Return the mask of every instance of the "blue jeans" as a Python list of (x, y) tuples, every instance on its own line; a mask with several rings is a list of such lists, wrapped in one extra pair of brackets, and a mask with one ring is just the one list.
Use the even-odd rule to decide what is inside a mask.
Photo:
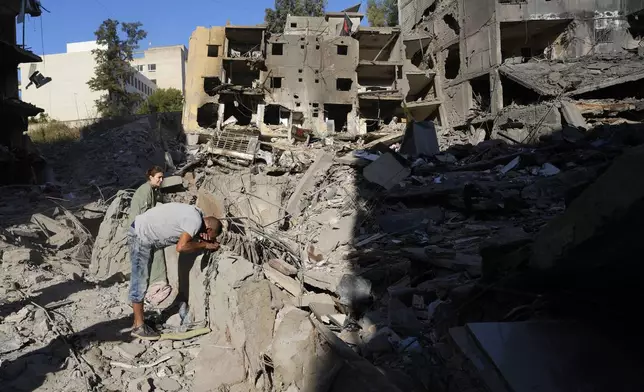
[(152, 246), (142, 241), (134, 232), (134, 228), (129, 228), (127, 236), (127, 241), (129, 249), (131, 264), (131, 274), (129, 300), (133, 303), (142, 303), (144, 299), (147, 288), (148, 280), (148, 271), (152, 256)]

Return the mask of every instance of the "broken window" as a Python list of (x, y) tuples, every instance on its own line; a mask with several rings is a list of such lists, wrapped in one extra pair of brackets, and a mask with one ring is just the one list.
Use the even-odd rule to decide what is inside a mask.
[(283, 55), (283, 43), (273, 43), (271, 46), (271, 54), (274, 55)]
[(214, 96), (216, 95), (215, 88), (221, 85), (221, 81), (219, 77), (204, 77), (204, 92), (210, 96)]
[(304, 45), (301, 45), (300, 48), (303, 49), (304, 49)]
[(315, 83), (319, 83), (319, 79), (315, 79)]
[(317, 108), (319, 107), (319, 103), (312, 103), (312, 107)]
[(270, 82), (270, 87), (273, 88), (278, 89), (282, 87), (282, 77), (271, 77)]
[(219, 45), (207, 45), (208, 49), (207, 57), (218, 57), (219, 55)]
[(298, 78), (298, 82), (302, 82), (304, 80), (302, 78)]
[(458, 22), (454, 17), (452, 14), (447, 14), (443, 16), (443, 21), (454, 31), (456, 35), (460, 35), (460, 27)]
[(472, 99), (473, 107), (470, 109), (476, 108), (482, 111), (486, 112), (490, 112), (491, 102), (491, 89), (490, 78), (489, 73), (480, 77), (470, 80), (470, 82), (472, 93)]
[(298, 73), (303, 73), (303, 70), (302, 69), (298, 69)]
[(346, 45), (337, 45), (337, 54), (340, 55), (347, 55), (348, 53), (348, 46)]
[(265, 107), (264, 114), (263, 123), (270, 125), (278, 125), (282, 124), (289, 119), (290, 115), (290, 111), (280, 105), (276, 105), (268, 105)]
[(460, 52), (459, 45), (455, 44), (446, 50), (447, 51), (447, 55), (445, 59), (444, 68), (445, 78), (452, 80), (459, 76), (460, 70)]
[(290, 26), (292, 28), (296, 28), (297, 27), (297, 23), (291, 23)]
[(318, 50), (320, 49), (320, 46), (318, 45), (316, 45), (315, 49)]
[(200, 107), (197, 111), (197, 122), (200, 127), (207, 128), (215, 128), (218, 118), (218, 106), (214, 103), (208, 103)]
[(156, 64), (148, 64), (148, 70), (149, 72), (153, 72), (156, 71)]
[(340, 91), (350, 91), (351, 89), (352, 84), (353, 80), (348, 78), (337, 78), (336, 81), (336, 89)]

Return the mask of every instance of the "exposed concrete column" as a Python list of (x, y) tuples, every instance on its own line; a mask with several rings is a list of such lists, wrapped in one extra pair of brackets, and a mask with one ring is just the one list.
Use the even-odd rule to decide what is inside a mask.
[(264, 104), (258, 104), (257, 108), (256, 123), (257, 126), (260, 127), (260, 124), (264, 123), (265, 109), (266, 105)]
[(353, 135), (358, 134), (360, 134), (359, 120), (359, 116), (357, 112), (357, 105), (354, 104), (351, 111), (347, 115), (347, 131), (348, 133)]
[(490, 54), (490, 62), (492, 66), (492, 69), (490, 73), (490, 85), (491, 111), (494, 116), (503, 108), (503, 92), (501, 80), (498, 68), (502, 63), (501, 46), (501, 39), (500, 24), (496, 19), (496, 12), (494, 18), (494, 23), (490, 30), (490, 41), (492, 44)]
[(225, 121), (224, 117), (225, 111), (225, 104), (221, 103), (220, 103), (218, 107), (218, 115), (216, 127), (217, 129), (221, 129), (221, 124), (222, 126), (223, 121)]

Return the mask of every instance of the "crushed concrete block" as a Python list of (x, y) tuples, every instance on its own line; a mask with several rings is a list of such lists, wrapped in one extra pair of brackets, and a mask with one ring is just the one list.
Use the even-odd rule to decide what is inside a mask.
[(563, 100), (561, 103), (561, 113), (566, 122), (570, 125), (578, 128), (582, 128), (587, 129), (589, 128), (580, 110), (574, 103), (569, 101)]
[(42, 262), (42, 257), (39, 253), (32, 249), (26, 248), (15, 248), (17, 249), (4, 250), (2, 254), (2, 262), (8, 264), (36, 263)]
[(213, 216), (217, 218), (221, 219), (225, 217), (225, 212), (224, 205), (211, 193), (206, 191), (205, 189), (201, 188), (198, 192), (196, 206), (203, 211), (205, 216)]
[(389, 190), (406, 178), (411, 174), (411, 169), (407, 167), (397, 159), (393, 153), (386, 153), (363, 169), (363, 176), (370, 182), (380, 185), (386, 189)]
[(63, 250), (70, 247), (74, 241), (75, 237), (70, 230), (61, 231), (49, 238), (48, 243), (52, 246), (59, 250)]
[(321, 293), (304, 293), (301, 297), (293, 299), (293, 305), (304, 308), (308, 307), (312, 303), (318, 303), (323, 304), (334, 305), (333, 297), (327, 294)]
[(25, 340), (18, 332), (15, 326), (8, 324), (0, 324), (0, 354), (5, 354), (19, 349), (25, 344)]
[(69, 228), (57, 221), (42, 214), (38, 213), (31, 216), (31, 221), (36, 224), (41, 227), (42, 227), (52, 234), (56, 234), (60, 232), (67, 231), (69, 230)]
[(304, 194), (312, 190), (315, 185), (315, 181), (317, 176), (326, 172), (331, 166), (335, 155), (321, 150), (318, 152), (314, 162), (309, 167), (304, 175), (300, 180), (290, 197), (286, 207), (286, 214), (291, 217), (297, 217), (303, 209), (302, 198)]
[(308, 312), (293, 308), (285, 314), (282, 320), (277, 327), (272, 344), (271, 352), (276, 373), (279, 374), (284, 384), (299, 383), (303, 377), (303, 366), (311, 358), (315, 358), (315, 333), (314, 328), (308, 318)]

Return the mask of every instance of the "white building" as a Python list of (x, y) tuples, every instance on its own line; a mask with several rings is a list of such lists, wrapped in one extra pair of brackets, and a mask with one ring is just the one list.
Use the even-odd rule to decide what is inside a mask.
[[(93, 41), (86, 42), (68, 43), (66, 53), (44, 55), (42, 63), (20, 64), (21, 95), (22, 99), (44, 109), (51, 118), (63, 121), (81, 120), (98, 117), (95, 102), (103, 93), (90, 90), (87, 83), (94, 75), (96, 63), (91, 51), (99, 46)], [(183, 46), (173, 47), (150, 48), (143, 52), (143, 57), (133, 60), (133, 65), (137, 70), (144, 64), (147, 71), (137, 72), (125, 83), (127, 91), (136, 92), (147, 98), (158, 87), (173, 87), (183, 91), (183, 81), (185, 72), (185, 53)], [(38, 89), (33, 85), (27, 88), (29, 77), (35, 70), (52, 79), (50, 82)]]

